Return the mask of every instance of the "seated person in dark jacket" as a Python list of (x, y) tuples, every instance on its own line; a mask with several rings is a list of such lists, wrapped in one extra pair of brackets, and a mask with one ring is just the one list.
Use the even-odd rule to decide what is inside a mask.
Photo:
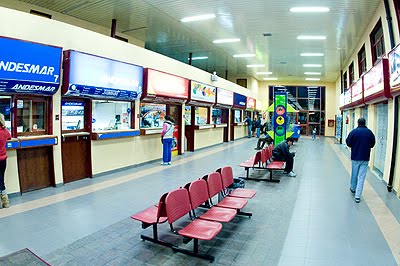
[(294, 158), (295, 154), (296, 153), (293, 153), (289, 152), (289, 147), (294, 144), (292, 143), (294, 142), (293, 138), (289, 137), (284, 141), (280, 143), (273, 149), (272, 154), (273, 159), (277, 161), (284, 161), (286, 162), (286, 166), (283, 173), (287, 174), (292, 177), (295, 177), (296, 175), (293, 171)]
[(261, 135), (259, 139), (258, 138), (257, 147), (256, 146), (255, 150), (259, 150), (263, 149), (263, 148), (266, 143), (271, 144), (273, 141), (268, 134), (265, 127), (264, 126), (262, 132), (261, 130)]

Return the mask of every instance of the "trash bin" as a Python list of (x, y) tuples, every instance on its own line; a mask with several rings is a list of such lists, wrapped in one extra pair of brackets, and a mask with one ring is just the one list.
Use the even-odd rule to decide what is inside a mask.
[(292, 138), (297, 141), (300, 137), (300, 125), (294, 125), (293, 130), (294, 134), (293, 132)]

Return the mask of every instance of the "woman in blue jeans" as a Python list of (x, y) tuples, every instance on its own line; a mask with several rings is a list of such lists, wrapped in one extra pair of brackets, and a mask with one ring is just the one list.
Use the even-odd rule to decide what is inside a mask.
[(172, 144), (174, 128), (174, 122), (173, 118), (169, 116), (165, 116), (164, 120), (165, 119), (162, 132), (161, 134), (163, 147), (163, 161), (160, 165), (169, 165), (171, 164), (172, 154), (171, 149), (172, 151)]

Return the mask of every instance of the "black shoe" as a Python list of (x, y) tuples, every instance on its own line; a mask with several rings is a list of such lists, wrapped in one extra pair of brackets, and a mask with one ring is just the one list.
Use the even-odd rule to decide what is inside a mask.
[(254, 148), (256, 150), (261, 150), (261, 148), (256, 148), (258, 147)]
[(355, 194), (355, 190), (353, 190), (350, 188), (351, 193)]
[(355, 202), (358, 203), (360, 202), (360, 198), (355, 198)]
[(289, 174), (289, 172), (284, 171), (283, 174)]

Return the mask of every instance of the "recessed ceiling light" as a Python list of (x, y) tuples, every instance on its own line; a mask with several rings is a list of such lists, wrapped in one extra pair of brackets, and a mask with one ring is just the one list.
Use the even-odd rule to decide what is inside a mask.
[(325, 55), (322, 53), (302, 53), (299, 55), (304, 56), (319, 56), (320, 57)]
[(182, 22), (190, 22), (203, 20), (212, 19), (216, 17), (216, 15), (214, 14), (206, 14), (204, 15), (194, 16), (182, 18), (181, 21)]
[(307, 78), (304, 80), (311, 81), (320, 81), (320, 78)]
[(261, 67), (265, 67), (265, 65), (263, 64), (251, 64), (246, 66), (249, 68), (254, 68)]
[(322, 64), (303, 64), (303, 67), (322, 67)]
[(254, 57), (257, 55), (253, 54), (236, 54), (232, 56), (236, 58), (247, 57)]
[(213, 41), (213, 43), (229, 43), (236, 42), (240, 42), (240, 39), (238, 38), (234, 38), (232, 39), (218, 39)]
[(297, 39), (300, 40), (326, 40), (326, 36), (298, 36)]
[(325, 7), (293, 7), (295, 8), (290, 8), (290, 12), (298, 13), (305, 12), (329, 12), (330, 10), (329, 8)]
[(321, 72), (304, 72), (305, 75), (321, 75)]
[[(200, 56), (198, 57), (192, 57), (192, 60), (201, 60), (208, 59), (208, 57), (206, 56)], [(190, 58), (187, 59), (190, 60)]]
[(272, 74), (272, 72), (256, 72), (257, 75), (268, 75)]
[(278, 78), (274, 78), (276, 77), (272, 78), (263, 78), (263, 80), (278, 80)]

